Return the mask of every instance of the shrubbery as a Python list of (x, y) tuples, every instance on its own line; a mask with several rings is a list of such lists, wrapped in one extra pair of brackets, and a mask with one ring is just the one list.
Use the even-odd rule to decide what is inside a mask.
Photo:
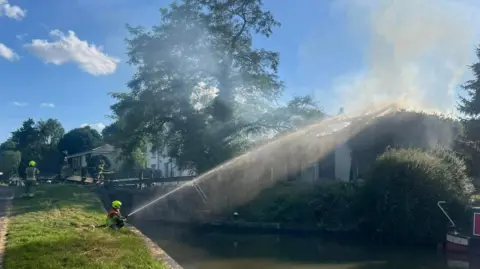
[(355, 203), (357, 199), (358, 193), (354, 184), (337, 181), (327, 181), (312, 185), (310, 182), (282, 182), (271, 188), (265, 190), (254, 200), (244, 207), (239, 209), (240, 216), (244, 219), (251, 221), (277, 222), (293, 224), (316, 226), (319, 228), (330, 231), (348, 230), (355, 227), (358, 221), (358, 217)]
[(359, 202), (364, 208), (365, 223), (368, 231), (378, 233), (387, 241), (398, 243), (419, 244), (435, 242), (444, 237), (446, 225), (446, 219), (437, 206), (437, 202), (441, 200), (447, 201), (454, 219), (460, 222), (469, 217), (466, 210), (469, 202), (469, 196), (473, 190), (473, 185), (467, 175), (465, 164), (451, 152), (441, 150), (427, 152), (415, 149), (393, 149), (386, 152), (377, 159), (366, 179)]
[(365, 182), (361, 185), (336, 181), (327, 181), (315, 184), (296, 182), (284, 182), (264, 191), (253, 201), (239, 210), (240, 216), (246, 220), (289, 223), (295, 223), (301, 225), (314, 225), (327, 231), (359, 231), (380, 237), (384, 241), (405, 244), (421, 244), (434, 243), (443, 238), (448, 221), (436, 205), (441, 199), (448, 203), (449, 212), (459, 226), (468, 225), (471, 219), (468, 211), (469, 197), (473, 190), (473, 186), (467, 174), (464, 162), (452, 153), (444, 150), (426, 151), (415, 149), (391, 149), (380, 156), (366, 175)]

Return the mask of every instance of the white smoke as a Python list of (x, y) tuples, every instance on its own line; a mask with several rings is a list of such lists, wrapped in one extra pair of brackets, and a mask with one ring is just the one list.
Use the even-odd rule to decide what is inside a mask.
[(399, 103), (406, 108), (441, 112), (450, 114), (454, 112), (458, 94), (457, 89), (470, 73), (468, 66), (475, 61), (474, 50), (479, 41), (480, 1), (468, 0), (337, 0), (338, 7), (345, 11), (355, 31), (360, 31), (368, 40), (364, 69), (355, 74), (339, 78), (334, 86), (337, 97), (348, 111), (379, 105), (394, 101)]

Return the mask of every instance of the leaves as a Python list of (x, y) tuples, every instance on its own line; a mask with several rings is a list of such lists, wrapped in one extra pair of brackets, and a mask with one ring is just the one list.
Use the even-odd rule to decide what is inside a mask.
[(0, 170), (3, 174), (3, 178), (7, 178), (7, 179), (11, 176), (17, 174), (19, 165), (20, 165), (21, 159), (21, 154), (19, 151), (7, 150), (5, 151), (0, 151)]
[(87, 127), (77, 128), (72, 130), (65, 134), (59, 141), (58, 146), (58, 150), (62, 152), (64, 151), (68, 152), (69, 155), (87, 151), (99, 146), (103, 143), (101, 136), (96, 130), (86, 126)]
[[(21, 158), (13, 173), (18, 173), (22, 176), (29, 161), (34, 160), (41, 171), (44, 172), (58, 173), (64, 155), (57, 151), (57, 145), (64, 133), (64, 129), (59, 121), (55, 119), (40, 120), (36, 124), (33, 119), (28, 119), (23, 122), (21, 127), (13, 132), (10, 138), (5, 142), (0, 145), (0, 154), (7, 153), (13, 156), (11, 152), (17, 152)], [(6, 160), (7, 164), (0, 164), (10, 167), (11, 163), (7, 157)], [(17, 155), (15, 155), (15, 161)]]
[[(127, 39), (129, 62), (137, 71), (128, 85), (130, 92), (111, 94), (118, 101), (111, 107), (115, 122), (104, 130), (104, 138), (121, 149), (125, 159), (147, 142), (154, 144), (152, 149), (168, 147), (168, 155), (181, 168), (204, 172), (250, 148), (255, 141), (266, 135), (270, 136), (296, 127), (323, 116), (323, 112), (315, 105), (311, 97), (299, 97), (285, 107), (279, 107), (276, 102), (285, 87), (278, 77), (279, 54), (262, 48), (254, 48), (253, 35), (270, 36), (279, 24), (270, 12), (264, 10), (262, 0), (184, 0), (172, 3), (168, 8), (160, 9), (160, 23), (150, 29), (128, 26), (130, 35)], [(294, 123), (291, 118), (295, 116), (302, 120)]]
[[(473, 176), (478, 177), (480, 176), (480, 170), (477, 164), (480, 159), (480, 152), (478, 148), (469, 146), (470, 145), (477, 144), (480, 139), (480, 63), (478, 62), (471, 65), (470, 68), (473, 73), (473, 79), (466, 82), (462, 87), (466, 91), (467, 97), (460, 97), (460, 101), (458, 108), (466, 117), (462, 120), (465, 128), (465, 136), (462, 142), (462, 153), (466, 155), (470, 172)], [(480, 60), (480, 48), (476, 48), (476, 52), (477, 58)]]

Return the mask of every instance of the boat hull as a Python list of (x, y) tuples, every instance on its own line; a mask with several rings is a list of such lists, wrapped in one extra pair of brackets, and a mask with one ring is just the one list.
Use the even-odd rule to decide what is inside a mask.
[(446, 237), (445, 246), (446, 250), (448, 251), (462, 253), (466, 253), (470, 252), (471, 248), (471, 244), (472, 238), (467, 236), (462, 235), (457, 233), (447, 233)]

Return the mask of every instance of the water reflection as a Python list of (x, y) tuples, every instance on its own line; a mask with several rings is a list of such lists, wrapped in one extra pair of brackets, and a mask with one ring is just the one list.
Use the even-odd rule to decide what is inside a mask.
[(361, 244), (357, 242), (341, 242), (308, 236), (288, 235), (276, 235), (233, 233), (205, 232), (193, 231), (187, 228), (170, 225), (163, 225), (153, 222), (146, 222), (136, 225), (141, 230), (172, 256), (179, 263), (186, 269), (305, 269), (428, 269), (459, 268), (470, 268), (463, 257), (452, 257), (449, 262), (444, 255), (439, 253), (434, 249), (422, 249), (383, 247)]

